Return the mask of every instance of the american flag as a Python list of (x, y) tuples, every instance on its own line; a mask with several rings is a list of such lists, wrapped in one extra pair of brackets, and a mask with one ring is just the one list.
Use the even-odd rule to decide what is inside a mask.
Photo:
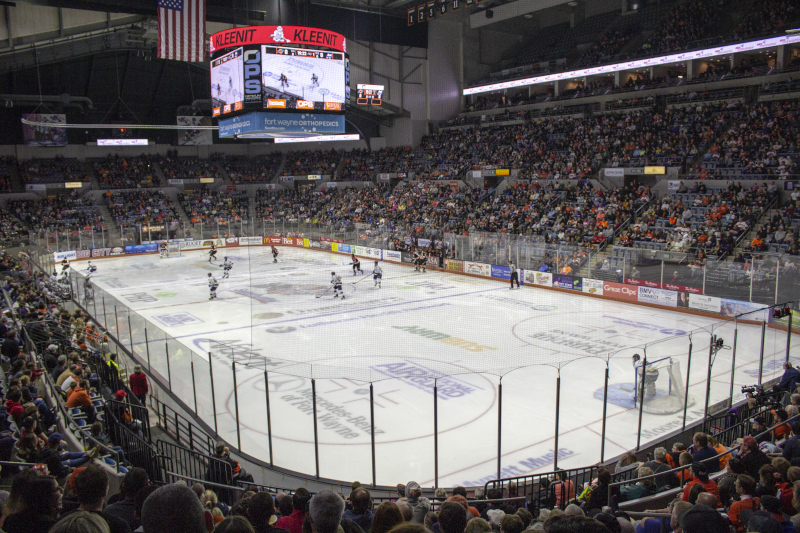
[(162, 59), (172, 59), (182, 61), (199, 62), (204, 60), (205, 26), (205, 0), (158, 0), (158, 57)]

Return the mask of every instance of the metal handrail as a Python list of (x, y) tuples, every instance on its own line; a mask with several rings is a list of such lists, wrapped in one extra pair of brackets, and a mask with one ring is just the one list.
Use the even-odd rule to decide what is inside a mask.
[[(609, 483), (608, 501), (608, 505), (611, 505), (612, 492), (611, 488), (633, 483), (647, 479), (652, 479), (678, 473), (691, 468), (691, 464), (680, 466), (674, 469), (646, 476), (639, 477), (624, 481)], [(757, 439), (770, 433), (780, 426), (790, 424), (794, 421), (800, 421), (800, 415), (796, 415), (783, 422), (777, 424), (754, 436)], [(721, 453), (703, 460), (701, 462), (717, 459), (733, 453), (737, 451), (739, 447), (734, 447)], [(748, 421), (744, 421), (739, 424), (746, 424)]]

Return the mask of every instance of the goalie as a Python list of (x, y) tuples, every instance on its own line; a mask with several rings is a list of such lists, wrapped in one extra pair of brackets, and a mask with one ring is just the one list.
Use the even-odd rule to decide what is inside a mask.
[(169, 250), (167, 241), (163, 241), (159, 243), (159, 248), (160, 258), (168, 258), (169, 256)]
[(656, 385), (659, 375), (659, 370), (652, 365), (648, 365), (646, 370), (639, 354), (634, 354), (632, 357), (632, 364), (639, 380), (635, 392), (636, 398), (640, 401), (642, 401), (642, 392), (641, 383), (644, 382), (644, 392), (645, 398), (651, 398), (656, 396)]

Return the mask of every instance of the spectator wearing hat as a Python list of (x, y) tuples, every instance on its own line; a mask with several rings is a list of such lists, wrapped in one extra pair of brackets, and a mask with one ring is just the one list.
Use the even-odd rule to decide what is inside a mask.
[(129, 377), (129, 382), (132, 393), (138, 400), (142, 406), (146, 406), (146, 400), (149, 390), (147, 376), (142, 370), (140, 365), (134, 365), (134, 372)]
[(754, 437), (750, 436), (744, 437), (738, 453), (737, 458), (741, 460), (744, 466), (746, 473), (753, 478), (759, 477), (759, 470), (763, 465), (771, 463), (770, 459), (759, 448), (758, 443)]
[(745, 531), (745, 522), (739, 517), (743, 512), (747, 510), (751, 512), (758, 510), (760, 503), (760, 498), (756, 496), (757, 485), (754, 478), (746, 474), (738, 475), (735, 485), (736, 492), (739, 496), (739, 500), (732, 502), (728, 514), (729, 519), (737, 531)]
[(431, 505), (429, 500), (422, 496), (422, 491), (420, 486), (416, 481), (411, 481), (406, 484), (405, 491), (405, 496), (413, 511), (413, 517), (411, 521), (416, 523), (423, 524), (425, 515), (430, 509)]
[(691, 478), (685, 486), (684, 489), (682, 499), (684, 501), (689, 501), (689, 494), (692, 488), (696, 484), (700, 484), (704, 487), (704, 492), (708, 492), (714, 495), (718, 501), (719, 493), (717, 485), (714, 480), (710, 479), (708, 468), (704, 463), (695, 463), (693, 462), (689, 468)]
[[(794, 533), (795, 529), (793, 525), (787, 519), (783, 511), (784, 509), (783, 503), (776, 496), (766, 495), (761, 498), (761, 508), (776, 520), (780, 526), (783, 533)], [(749, 528), (749, 520), (748, 522), (748, 530)]]
[(750, 432), (755, 439), (760, 444), (764, 442), (771, 442), (772, 434), (767, 431), (766, 420), (763, 416), (757, 416), (752, 419), (751, 429)]
[[(656, 478), (647, 478), (649, 479), (644, 479), (630, 486), (622, 488), (620, 491), (625, 501), (635, 500), (650, 495), (655, 494), (657, 489), (656, 484)], [(642, 465), (637, 472), (637, 477), (651, 476), (655, 472), (650, 468)]]

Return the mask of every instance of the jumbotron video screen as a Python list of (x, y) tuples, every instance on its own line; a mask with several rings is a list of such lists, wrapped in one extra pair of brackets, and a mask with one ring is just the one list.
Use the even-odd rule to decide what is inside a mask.
[(332, 111), (343, 109), (346, 99), (345, 53), (337, 52), (264, 45), (262, 49), (262, 72), (264, 108), (271, 109), (297, 109), (310, 110), (322, 104), (322, 109)]
[(238, 48), (211, 61), (211, 85), (212, 107), (220, 110), (221, 115), (242, 110), (244, 97), (244, 85), (242, 55), (244, 49)]

